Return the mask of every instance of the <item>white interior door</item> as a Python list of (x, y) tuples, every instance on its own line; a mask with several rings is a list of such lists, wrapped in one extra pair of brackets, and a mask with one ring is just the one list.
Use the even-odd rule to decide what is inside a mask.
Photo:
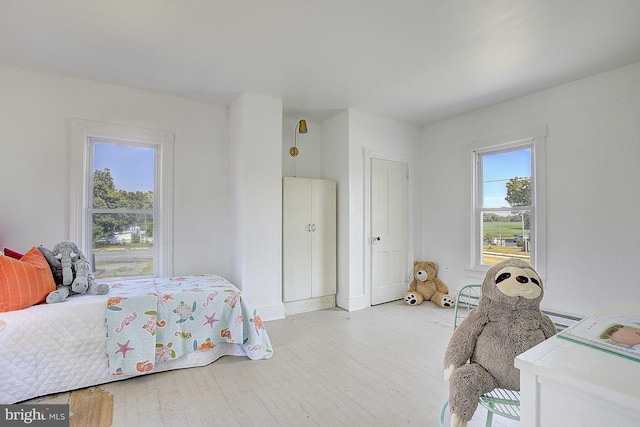
[(371, 304), (378, 304), (395, 300), (402, 298), (407, 289), (409, 265), (408, 256), (408, 164), (400, 162), (372, 158), (371, 163), (371, 275), (372, 279)]

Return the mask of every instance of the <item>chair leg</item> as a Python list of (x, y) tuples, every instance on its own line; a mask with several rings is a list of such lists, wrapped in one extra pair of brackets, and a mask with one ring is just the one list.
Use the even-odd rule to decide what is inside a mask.
[(487, 410), (486, 424), (484, 425), (487, 427), (491, 427), (492, 425), (493, 413), (491, 410)]
[(444, 422), (445, 413), (448, 406), (448, 400), (449, 399), (445, 400), (441, 408), (440, 415), (440, 427), (445, 427)]

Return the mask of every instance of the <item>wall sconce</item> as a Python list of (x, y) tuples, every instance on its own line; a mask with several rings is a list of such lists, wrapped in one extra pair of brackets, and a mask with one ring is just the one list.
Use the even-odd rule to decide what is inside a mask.
[(294, 146), (290, 148), (289, 152), (291, 156), (296, 157), (299, 153), (299, 151), (297, 147), (297, 134), (306, 134), (308, 131), (307, 127), (306, 120), (302, 119), (300, 120), (299, 120), (294, 129)]

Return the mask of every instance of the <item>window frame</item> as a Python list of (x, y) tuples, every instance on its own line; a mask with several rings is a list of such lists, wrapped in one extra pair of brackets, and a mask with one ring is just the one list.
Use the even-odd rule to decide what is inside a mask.
[(173, 156), (174, 136), (173, 132), (138, 128), (129, 126), (78, 119), (71, 119), (71, 158), (69, 232), (70, 239), (86, 252), (88, 258), (92, 252), (92, 231), (89, 226), (93, 223), (88, 216), (93, 214), (93, 208), (90, 204), (93, 178), (93, 165), (92, 140), (110, 141), (132, 146), (156, 147), (155, 184), (158, 193), (155, 197), (154, 210), (154, 277), (167, 277), (173, 275)]
[[(482, 278), (486, 272), (491, 266), (482, 264), (482, 254), (483, 238), (481, 234), (482, 228), (482, 212), (500, 209), (482, 208), (482, 178), (479, 166), (479, 155), (497, 154), (504, 152), (531, 148), (531, 204), (530, 209), (531, 215), (530, 228), (531, 238), (534, 243), (530, 253), (532, 266), (543, 279), (546, 277), (546, 216), (545, 189), (546, 125), (535, 128), (499, 137), (476, 141), (469, 144), (469, 151), (471, 159), (471, 193), (469, 214), (470, 218), (470, 229), (468, 243), (468, 260), (467, 275), (476, 278)], [(504, 211), (514, 211), (511, 207)]]

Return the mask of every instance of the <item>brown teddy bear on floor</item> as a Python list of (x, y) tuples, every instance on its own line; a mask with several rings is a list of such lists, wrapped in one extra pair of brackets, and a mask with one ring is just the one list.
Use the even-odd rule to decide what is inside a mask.
[(408, 291), (404, 296), (405, 302), (409, 305), (419, 305), (425, 300), (430, 300), (440, 307), (453, 307), (454, 303), (454, 298), (448, 294), (448, 288), (440, 279), (436, 277), (437, 271), (437, 265), (435, 262), (421, 261), (414, 261), (414, 278), (411, 283)]

